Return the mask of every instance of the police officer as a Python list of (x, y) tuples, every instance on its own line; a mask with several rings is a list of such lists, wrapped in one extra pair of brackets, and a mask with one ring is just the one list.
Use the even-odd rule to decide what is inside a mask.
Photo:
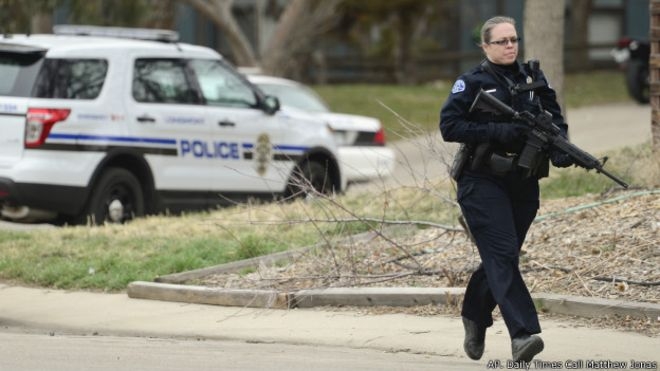
[(493, 324), (492, 311), (498, 305), (512, 340), (512, 360), (528, 362), (543, 349), (543, 340), (537, 335), (541, 331), (535, 306), (519, 270), (519, 253), (527, 232), (539, 208), (539, 190), (538, 179), (548, 174), (548, 156), (555, 166), (566, 167), (572, 164), (571, 158), (561, 153), (539, 154), (532, 169), (524, 169), (515, 165), (530, 129), (525, 124), (511, 121), (511, 117), (500, 117), (488, 112), (469, 111), (474, 99), (482, 89), (518, 111), (528, 110), (536, 115), (541, 109), (549, 111), (565, 136), (567, 128), (554, 92), (549, 86), (537, 62), (522, 63), (517, 62), (519, 39), (513, 18), (498, 16), (486, 21), (481, 30), (481, 45), (486, 57), (482, 63), (457, 79), (446, 102), (441, 109), (440, 128), (443, 139), (448, 142), (459, 142), (466, 151), (464, 164), (459, 174), (453, 174), (457, 180), (457, 198), (464, 218), (481, 257), (481, 264), (472, 275), (467, 286), (461, 315), (465, 330), (464, 348), (467, 355), (474, 360), (480, 359), (484, 350), (486, 329)]

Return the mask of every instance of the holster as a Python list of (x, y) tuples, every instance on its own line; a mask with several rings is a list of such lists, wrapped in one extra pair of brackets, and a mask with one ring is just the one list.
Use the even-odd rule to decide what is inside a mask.
[(472, 153), (470, 168), (473, 171), (482, 171), (497, 176), (504, 176), (508, 173), (514, 171), (517, 167), (517, 156), (497, 152), (493, 151), (492, 146), (488, 143), (480, 143), (475, 149), (473, 155)]
[(461, 143), (455, 155), (452, 164), (449, 171), (450, 176), (453, 180), (458, 181), (462, 173), (465, 166), (470, 159), (471, 151), (468, 145)]
[(512, 171), (516, 168), (517, 164), (516, 157), (512, 156), (503, 155), (496, 153), (492, 153), (489, 158), (488, 164), (488, 168), (492, 174), (499, 176), (503, 176)]
[(491, 145), (488, 143), (481, 143), (476, 146), (472, 155), (471, 158), (470, 170), (475, 171), (481, 170), (486, 164), (487, 160), (491, 153)]

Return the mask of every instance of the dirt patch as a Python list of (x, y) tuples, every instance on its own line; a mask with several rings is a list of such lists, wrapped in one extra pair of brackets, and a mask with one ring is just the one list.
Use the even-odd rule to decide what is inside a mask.
[[(531, 228), (521, 254), (521, 269), (531, 291), (625, 300), (639, 302), (660, 303), (660, 191), (631, 190), (623, 192), (544, 201), (537, 220)], [(340, 287), (465, 287), (471, 271), (481, 262), (476, 248), (464, 232), (439, 228), (420, 229), (415, 227), (384, 228), (368, 240), (333, 241), (325, 246), (311, 249), (294, 260), (283, 264), (259, 267), (248, 272), (210, 275), (191, 283), (214, 287), (268, 289), (287, 291), (315, 288)], [(660, 334), (660, 318), (643, 320), (613, 317), (596, 319), (579, 319), (581, 324), (622, 328), (650, 334)], [(455, 307), (381, 308), (361, 309), (372, 311), (406, 311), (422, 315), (442, 313), (458, 314), (458, 303)]]

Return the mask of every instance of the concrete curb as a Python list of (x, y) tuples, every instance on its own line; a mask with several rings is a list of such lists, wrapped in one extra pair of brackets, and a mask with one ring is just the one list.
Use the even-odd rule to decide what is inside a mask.
[[(335, 288), (308, 290), (302, 290), (286, 293), (270, 290), (245, 290), (214, 288), (164, 283), (144, 282), (132, 282), (127, 288), (128, 297), (133, 298), (206, 304), (260, 308), (309, 308), (323, 306), (389, 306), (444, 305), (457, 303), (464, 292), (464, 288), (409, 288), (395, 287), (365, 288)], [(619, 315), (660, 321), (660, 304), (646, 303), (635, 303), (627, 301), (572, 296), (544, 293), (538, 293), (532, 295), (539, 311), (544, 312), (596, 318), (608, 315)]]
[(300, 290), (290, 294), (290, 303), (293, 307), (302, 308), (308, 308), (320, 306), (392, 306), (405, 307), (421, 305), (446, 305), (457, 302), (464, 293), (464, 288), (404, 288), (374, 287), (372, 288), (337, 288)]
[(127, 288), (127, 293), (130, 298), (148, 299), (155, 300), (217, 305), (224, 306), (231, 306), (261, 308), (288, 308), (287, 294), (272, 290), (225, 289), (221, 288), (213, 288), (198, 286), (181, 285), (165, 283), (139, 282), (131, 282)]
[[(422, 288), (400, 287), (343, 288), (334, 288), (303, 290), (292, 292), (281, 292), (274, 290), (229, 289), (187, 285), (185, 283), (208, 275), (239, 272), (244, 269), (255, 269), (261, 265), (273, 265), (280, 262), (294, 259), (308, 252), (312, 247), (301, 248), (186, 272), (157, 277), (154, 282), (134, 282), (128, 285), (127, 292), (129, 297), (134, 298), (206, 304), (260, 308), (308, 308), (322, 306), (393, 306), (442, 305), (458, 303), (464, 292), (465, 288)], [(595, 318), (607, 315), (618, 315), (636, 318), (648, 318), (654, 321), (660, 321), (660, 304), (543, 293), (534, 293), (532, 296), (539, 311), (544, 312)], [(366, 232), (347, 238), (356, 241), (367, 241), (377, 236), (374, 232)]]
[(660, 304), (637, 302), (589, 297), (572, 296), (548, 293), (531, 294), (537, 307), (541, 312), (546, 312), (595, 318), (607, 315), (613, 315), (628, 316), (636, 318), (648, 318), (654, 321), (660, 321)]

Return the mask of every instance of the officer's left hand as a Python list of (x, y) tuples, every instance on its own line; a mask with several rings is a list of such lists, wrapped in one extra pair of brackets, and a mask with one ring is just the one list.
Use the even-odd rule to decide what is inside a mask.
[(562, 168), (568, 167), (574, 164), (574, 163), (571, 157), (557, 150), (556, 150), (552, 152), (551, 151), (550, 158), (552, 163), (555, 167)]

